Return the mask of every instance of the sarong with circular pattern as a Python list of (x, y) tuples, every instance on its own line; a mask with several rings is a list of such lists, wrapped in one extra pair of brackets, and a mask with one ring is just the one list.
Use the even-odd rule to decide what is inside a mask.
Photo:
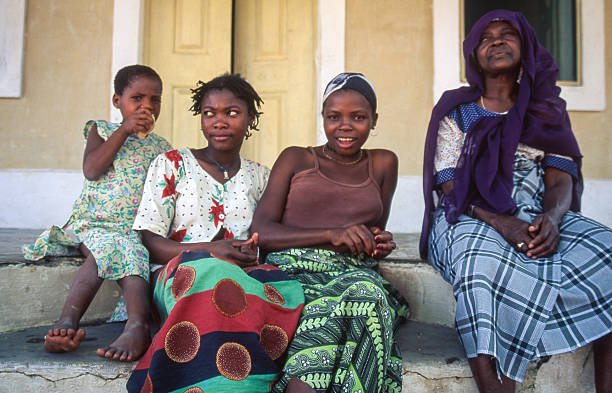
[(285, 300), (281, 293), (273, 286), (269, 284), (265, 284), (264, 287), (264, 291), (266, 298), (274, 303), (282, 305), (285, 303)]
[(216, 363), (219, 373), (229, 380), (243, 380), (247, 378), (251, 370), (251, 357), (247, 349), (241, 344), (233, 342), (227, 342), (222, 345), (217, 352), (216, 359)]
[(180, 363), (184, 363), (190, 361), (197, 355), (200, 345), (200, 335), (196, 325), (188, 321), (181, 321), (172, 326), (168, 331), (165, 337), (165, 350), (168, 357), (175, 362)]
[(177, 300), (190, 290), (195, 280), (196, 272), (194, 268), (189, 266), (182, 265), (178, 267), (178, 268), (173, 280), (172, 285), (172, 293), (175, 299)]
[(198, 387), (192, 387), (184, 391), (184, 393), (205, 393), (203, 392), (205, 391)]
[(282, 328), (278, 326), (266, 324), (263, 327), (260, 332), (260, 343), (268, 355), (274, 360), (278, 359), (285, 351), (289, 342), (287, 333)]
[(245, 311), (247, 307), (247, 301), (244, 289), (235, 281), (231, 279), (223, 279), (218, 282), (214, 288), (212, 297), (212, 301), (218, 311), (222, 314), (228, 317), (234, 317)]

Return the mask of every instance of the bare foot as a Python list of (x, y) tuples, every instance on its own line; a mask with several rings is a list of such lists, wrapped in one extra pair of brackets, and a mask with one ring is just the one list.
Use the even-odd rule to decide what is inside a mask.
[(150, 343), (149, 328), (147, 325), (139, 322), (135, 322), (131, 323), (128, 321), (122, 333), (115, 341), (105, 348), (98, 348), (96, 354), (101, 357), (116, 361), (134, 361), (140, 358), (147, 349)]
[(68, 321), (64, 321), (62, 322), (58, 322), (54, 327), (50, 329), (45, 337), (44, 347), (46, 351), (54, 353), (62, 353), (75, 351), (79, 347), (81, 342), (85, 339), (86, 334), (84, 329), (78, 328)]

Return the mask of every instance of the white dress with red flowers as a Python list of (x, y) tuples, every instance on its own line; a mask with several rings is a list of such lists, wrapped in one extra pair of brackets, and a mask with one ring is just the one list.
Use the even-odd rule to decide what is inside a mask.
[(183, 243), (209, 242), (222, 230), (225, 238), (248, 239), (252, 217), (257, 204), (264, 191), (270, 172), (268, 168), (242, 157), (240, 169), (236, 175), (222, 185), (201, 167), (191, 150), (185, 148), (169, 151), (160, 155), (154, 160), (149, 169), (145, 183), (142, 200), (133, 226), (134, 230), (145, 230)]

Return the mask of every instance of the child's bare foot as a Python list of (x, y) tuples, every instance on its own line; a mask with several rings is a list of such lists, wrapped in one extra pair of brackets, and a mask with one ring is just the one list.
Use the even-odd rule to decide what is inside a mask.
[(47, 352), (57, 353), (70, 352), (74, 351), (79, 347), (81, 342), (85, 339), (86, 334), (84, 329), (78, 328), (68, 321), (58, 322), (58, 323), (50, 329), (45, 337), (44, 347)]
[(140, 358), (148, 348), (150, 343), (149, 328), (147, 325), (139, 322), (135, 322), (131, 323), (128, 321), (122, 333), (115, 341), (105, 348), (98, 348), (96, 354), (101, 357), (116, 361), (134, 361)]

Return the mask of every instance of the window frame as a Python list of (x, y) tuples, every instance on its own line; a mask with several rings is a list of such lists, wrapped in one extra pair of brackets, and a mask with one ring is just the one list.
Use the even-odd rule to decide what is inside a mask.
[[(561, 97), (567, 101), (567, 110), (582, 111), (602, 111), (606, 108), (605, 85), (605, 63), (604, 0), (582, 0), (577, 3), (577, 13), (580, 19), (578, 27), (583, 30), (578, 34), (581, 39), (576, 50), (583, 52), (577, 54), (578, 70), (583, 72), (577, 78), (582, 83), (559, 83), (561, 90)], [(433, 97), (436, 102), (444, 91), (466, 84), (461, 78), (462, 68), (461, 38), (463, 12), (461, 0), (433, 0), (434, 64), (434, 76)], [(590, 42), (596, 42), (600, 45), (584, 45)]]

